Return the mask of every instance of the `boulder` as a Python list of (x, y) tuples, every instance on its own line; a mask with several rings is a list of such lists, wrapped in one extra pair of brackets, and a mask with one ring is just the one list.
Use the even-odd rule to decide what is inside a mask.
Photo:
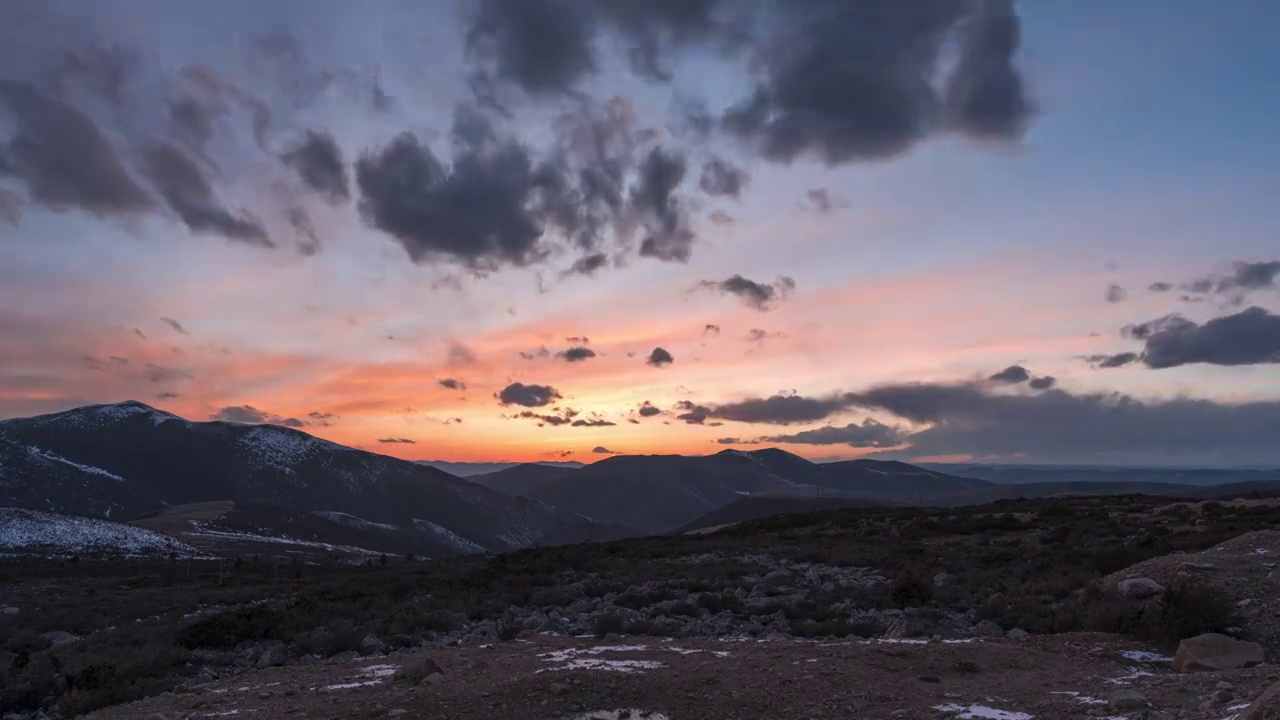
[(1111, 693), (1108, 697), (1108, 704), (1110, 708), (1120, 711), (1125, 712), (1142, 709), (1148, 706), (1147, 698), (1134, 690), (1122, 689)]
[(1028, 637), (1031, 634), (1026, 631), (1019, 628), (1014, 628), (1006, 632), (1007, 637), (1016, 640), (1022, 640)]
[(19, 608), (10, 606), (0, 606), (0, 617), (7, 618), (15, 618), (20, 612)]
[(1280, 570), (1275, 570), (1268, 573), (1267, 579), (1271, 584), (1276, 585), (1280, 585)]
[(362, 653), (369, 654), (380, 653), (384, 651), (385, 645), (381, 639), (371, 634), (364, 637), (360, 644), (360, 649)]
[(1121, 596), (1134, 599), (1143, 599), (1164, 594), (1165, 588), (1150, 578), (1133, 578), (1120, 581), (1117, 586)]
[(400, 682), (420, 682), (433, 674), (443, 674), (438, 665), (428, 657), (422, 657), (413, 660), (397, 669), (393, 676), (393, 681)]
[(975, 625), (972, 631), (972, 635), (976, 637), (996, 637), (1004, 635), (1004, 630), (996, 623), (990, 620), (983, 620)]
[(256, 667), (261, 668), (280, 666), (286, 664), (289, 658), (289, 653), (287, 648), (282, 644), (278, 644), (267, 648), (258, 657), (256, 661)]
[(942, 587), (950, 584), (954, 580), (954, 576), (948, 573), (941, 572), (933, 576), (932, 581), (935, 587)]
[(59, 648), (79, 641), (81, 637), (65, 631), (51, 631), (42, 633), (42, 637), (50, 642), (53, 648)]
[(1266, 720), (1269, 716), (1274, 717), (1273, 713), (1280, 709), (1280, 681), (1271, 686), (1254, 700), (1239, 718), (1239, 720)]
[(1181, 672), (1203, 670), (1215, 671), (1230, 670), (1250, 667), (1263, 663), (1265, 656), (1262, 646), (1257, 643), (1238, 640), (1217, 633), (1208, 633), (1180, 641), (1172, 666), (1175, 671)]

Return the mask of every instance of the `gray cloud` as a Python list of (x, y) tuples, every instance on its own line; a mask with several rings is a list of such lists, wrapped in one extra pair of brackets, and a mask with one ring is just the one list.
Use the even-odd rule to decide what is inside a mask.
[(683, 262), (688, 260), (696, 236), (690, 227), (686, 210), (676, 191), (683, 181), (687, 168), (683, 155), (653, 148), (640, 164), (638, 181), (632, 186), (629, 198), (631, 207), (639, 216), (647, 231), (639, 250), (640, 256), (653, 257), (662, 260)]
[(716, 324), (708, 323), (704, 325), (703, 335), (719, 335), (721, 331), (720, 325)]
[(584, 346), (574, 346), (558, 353), (556, 356), (568, 362), (577, 362), (586, 360), (597, 356), (596, 351)]
[(268, 424), (296, 428), (304, 427), (309, 424), (292, 416), (287, 418), (265, 412), (249, 405), (241, 406), (227, 406), (220, 409), (209, 418), (214, 421), (218, 421), (245, 424)]
[(606, 253), (593, 253), (577, 259), (571, 267), (569, 274), (593, 275), (595, 271), (607, 264), (608, 260)]
[(154, 203), (132, 178), (99, 126), (86, 114), (57, 98), (45, 94), (29, 84), (0, 79), (0, 100), (10, 108), (17, 122), (17, 132), (3, 150), (5, 172), (23, 179), (32, 200), (55, 212), (76, 209), (98, 215), (138, 213), (152, 209)]
[(735, 274), (724, 280), (720, 281), (705, 280), (698, 283), (697, 288), (718, 291), (725, 294), (731, 294), (739, 298), (748, 306), (761, 311), (767, 311), (786, 297), (795, 287), (795, 282), (791, 278), (783, 276), (770, 285), (754, 281), (737, 274)]
[(417, 444), (413, 439), (401, 438), (387, 437), (389, 438), (382, 438), (378, 439), (378, 443), (389, 444)]
[(1163, 293), (1172, 290), (1173, 286), (1171, 283), (1163, 281), (1152, 282), (1148, 287), (1148, 291), (1155, 293)]
[(1280, 317), (1260, 307), (1251, 307), (1235, 314), (1211, 319), (1201, 325), (1174, 314), (1130, 329), (1130, 336), (1146, 341), (1141, 361), (1149, 368), (1159, 369), (1199, 363), (1229, 366), (1280, 363)]
[(674, 358), (670, 352), (660, 347), (655, 347), (647, 357), (646, 363), (655, 367), (660, 367), (674, 363)]
[(1012, 365), (999, 372), (992, 375), (987, 379), (996, 382), (1014, 384), (1022, 383), (1028, 381), (1031, 377), (1029, 371), (1024, 367), (1020, 365)]
[(1056, 383), (1056, 378), (1052, 376), (1045, 376), (1041, 377), (1037, 377), (1030, 380), (1029, 387), (1036, 390), (1044, 390), (1052, 388)]
[(1133, 352), (1124, 352), (1111, 355), (1101, 354), (1086, 356), (1083, 359), (1102, 368), (1116, 368), (1131, 364), (1140, 360), (1140, 354)]
[(617, 454), (616, 452), (607, 448), (603, 446), (596, 446), (592, 451), (592, 453), (597, 454), (603, 454), (610, 455)]
[(678, 412), (675, 418), (688, 424), (696, 424), (701, 425), (712, 416), (713, 412), (711, 408), (697, 404), (687, 400), (681, 400), (676, 403), (675, 407)]
[(448, 347), (446, 354), (446, 364), (453, 366), (466, 366), (476, 364), (479, 360), (477, 354), (471, 349), (465, 345), (459, 342), (452, 342)]
[(819, 214), (826, 214), (835, 209), (847, 208), (850, 204), (848, 200), (833, 196), (827, 188), (814, 188), (807, 191), (806, 196), (806, 205), (809, 210)]
[(704, 193), (713, 196), (730, 196), (738, 199), (750, 180), (750, 176), (747, 172), (727, 161), (720, 158), (712, 158), (703, 164), (699, 182), (699, 186)]
[(723, 437), (715, 440), (714, 442), (718, 444), (725, 445), (754, 444), (753, 442), (736, 437)]
[(723, 210), (717, 209), (711, 213), (708, 217), (713, 224), (720, 227), (725, 227), (733, 225), (736, 222), (733, 216)]
[(218, 234), (230, 239), (265, 247), (274, 247), (263, 226), (255, 219), (244, 215), (235, 215), (220, 204), (209, 181), (195, 161), (170, 144), (157, 141), (143, 149), (143, 171), (159, 192), (166, 203), (192, 232)]
[(1110, 303), (1118, 303), (1127, 299), (1128, 295), (1127, 291), (1122, 286), (1115, 284), (1110, 284), (1107, 288), (1105, 294), (1105, 300)]
[(882, 448), (900, 445), (906, 436), (899, 428), (883, 424), (869, 417), (860, 424), (852, 423), (842, 427), (826, 426), (793, 434), (777, 435), (760, 438), (754, 442), (783, 443), (817, 445), (845, 445), (858, 448)]
[(653, 405), (648, 401), (644, 401), (637, 410), (637, 413), (642, 417), (651, 417), (660, 415), (664, 412), (659, 408)]
[(465, 383), (455, 378), (441, 378), (436, 380), (436, 383), (440, 386), (452, 390), (458, 391), (467, 389)]
[(341, 150), (332, 136), (328, 133), (309, 130), (281, 156), (282, 161), (295, 171), (304, 184), (331, 204), (335, 204), (346, 201), (351, 196), (346, 166)]
[(1037, 462), (1176, 463), (1199, 462), (1239, 464), (1280, 462), (1273, 439), (1280, 436), (1280, 400), (1233, 404), (1183, 398), (1143, 400), (1120, 393), (1073, 394), (1056, 389), (1029, 395), (1007, 395), (976, 385), (918, 384), (879, 386), (856, 394), (860, 405), (885, 411), (930, 427), (907, 436), (912, 455), (968, 454), (975, 456), (1023, 457)]
[(184, 335), (188, 335), (190, 334), (178, 320), (170, 317), (161, 317), (160, 321), (178, 333)]
[(518, 352), (518, 355), (525, 360), (531, 360), (550, 357), (551, 353), (545, 346), (541, 346), (534, 351), (522, 351)]
[(528, 385), (518, 382), (514, 382), (502, 389), (496, 396), (502, 405), (518, 405), (526, 407), (542, 407), (548, 405), (562, 397), (559, 391), (549, 386), (532, 384)]
[(716, 404), (712, 414), (718, 419), (737, 422), (785, 425), (823, 420), (848, 408), (853, 404), (851, 395), (837, 394), (820, 397), (808, 397), (797, 395), (779, 395), (762, 398), (751, 398), (737, 402)]

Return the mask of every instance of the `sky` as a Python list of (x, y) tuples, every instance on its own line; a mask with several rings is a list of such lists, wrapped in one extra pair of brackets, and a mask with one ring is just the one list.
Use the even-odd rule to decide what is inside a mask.
[(1280, 50), (1261, 0), (1147, 2), (963, 0), (692, 0), (634, 3), (599, 0), (503, 0), (195, 2), (7, 0), (0, 7), (0, 418), (134, 399), (192, 419), (290, 425), (329, 440), (403, 458), (460, 461), (593, 460), (613, 454), (701, 454), (774, 445), (807, 457), (1226, 466), (1280, 465), (1280, 143), (1280, 110), (1268, 71)]

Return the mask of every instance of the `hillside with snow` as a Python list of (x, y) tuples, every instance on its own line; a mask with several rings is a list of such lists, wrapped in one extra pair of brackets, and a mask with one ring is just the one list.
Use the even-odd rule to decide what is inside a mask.
[(70, 516), (34, 510), (5, 507), (0, 507), (0, 556), (72, 556), (168, 557), (171, 553), (181, 557), (196, 557), (201, 554), (193, 547), (161, 533), (120, 523), (90, 518)]

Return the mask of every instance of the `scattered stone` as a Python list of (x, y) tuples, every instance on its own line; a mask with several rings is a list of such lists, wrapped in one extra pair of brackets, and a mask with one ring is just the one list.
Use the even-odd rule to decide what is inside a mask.
[(1270, 717), (1274, 717), (1274, 711), (1280, 707), (1280, 681), (1271, 686), (1254, 700), (1252, 704), (1239, 716), (1239, 720), (1266, 720)]
[(278, 644), (267, 648), (257, 657), (256, 666), (260, 668), (279, 666), (286, 664), (289, 658), (289, 653), (287, 648), (282, 644)]
[(57, 648), (77, 642), (82, 638), (71, 633), (63, 631), (50, 631), (42, 634), (42, 637), (50, 641), (52, 647)]
[(428, 657), (421, 657), (406, 664), (397, 669), (393, 676), (393, 681), (421, 682), (432, 674), (443, 674), (443, 672), (435, 662)]
[(1134, 599), (1142, 599), (1165, 594), (1165, 588), (1150, 578), (1132, 578), (1118, 582), (1118, 589), (1121, 596)]
[(937, 587), (943, 587), (948, 585), (955, 579), (953, 575), (943, 572), (941, 572), (932, 577), (933, 584)]
[(1148, 703), (1146, 698), (1138, 692), (1128, 689), (1122, 689), (1111, 693), (1108, 697), (1108, 703), (1109, 707), (1122, 711), (1138, 710), (1147, 707)]
[(1230, 690), (1234, 688), (1233, 684), (1227, 681), (1223, 680), (1218, 682), (1215, 687), (1216, 689), (1223, 690)]
[(1006, 633), (1007, 637), (1016, 640), (1022, 640), (1028, 637), (1031, 634), (1026, 631), (1019, 628), (1013, 628)]
[(1234, 696), (1230, 690), (1223, 689), (1221, 690), (1215, 690), (1210, 696), (1210, 700), (1216, 705), (1224, 704), (1232, 700)]
[(10, 606), (0, 606), (0, 617), (12, 618), (17, 616), (20, 612), (19, 608)]
[(1203, 670), (1219, 671), (1251, 667), (1262, 663), (1265, 658), (1262, 646), (1257, 643), (1238, 640), (1217, 633), (1207, 633), (1180, 641), (1172, 666), (1175, 671), (1181, 672)]
[(362, 652), (368, 654), (381, 653), (385, 650), (385, 645), (381, 639), (374, 635), (370, 634), (363, 639), (360, 644), (360, 648)]
[(396, 708), (391, 710), (387, 712), (387, 717), (394, 718), (399, 717), (405, 715), (408, 711), (403, 708)]
[(571, 690), (568, 686), (562, 683), (552, 683), (549, 688), (551, 693), (556, 696), (563, 696), (568, 694)]
[(426, 682), (433, 685), (438, 685), (444, 682), (446, 678), (441, 672), (435, 672), (426, 676), (425, 681)]

